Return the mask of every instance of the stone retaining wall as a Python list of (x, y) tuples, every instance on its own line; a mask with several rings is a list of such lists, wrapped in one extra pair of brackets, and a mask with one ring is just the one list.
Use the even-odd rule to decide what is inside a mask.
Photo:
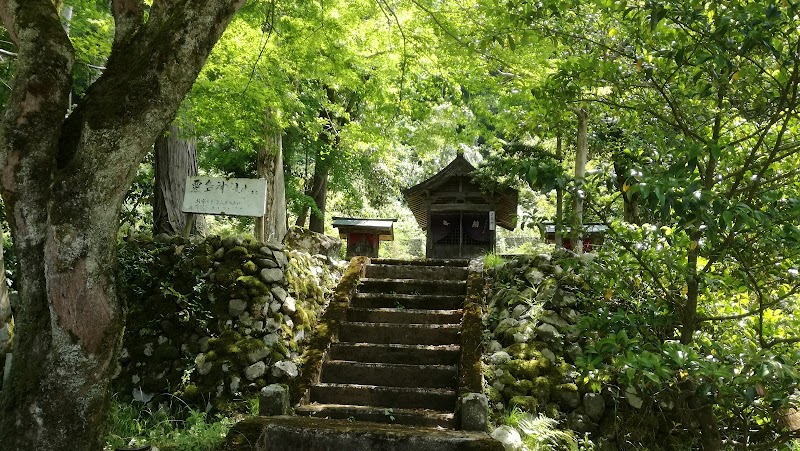
[(120, 247), (121, 277), (121, 292), (128, 301), (129, 312), (121, 359), (121, 372), (114, 384), (119, 397), (148, 402), (168, 401), (173, 394), (192, 406), (208, 409), (232, 407), (229, 403), (270, 383), (285, 382), (299, 376), (301, 345), (317, 322), (339, 277), (343, 264), (321, 255), (311, 255), (273, 243), (264, 244), (235, 237), (201, 239), (164, 238), (153, 240), (130, 240)]
[(484, 386), (495, 420), (502, 423), (502, 417), (509, 409), (516, 408), (534, 414), (542, 414), (559, 421), (559, 427), (574, 430), (579, 437), (586, 433), (597, 433), (606, 413), (606, 402), (603, 396), (580, 384), (574, 361), (582, 354), (582, 339), (577, 324), (580, 318), (581, 307), (577, 293), (582, 289), (584, 282), (579, 272), (579, 260), (566, 254), (554, 256), (548, 254), (516, 257), (499, 266), (487, 270), (487, 312), (484, 317), (488, 341), (484, 358)]

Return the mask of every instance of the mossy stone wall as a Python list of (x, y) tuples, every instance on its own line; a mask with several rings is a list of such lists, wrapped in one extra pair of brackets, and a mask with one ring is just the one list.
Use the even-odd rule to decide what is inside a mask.
[(314, 256), (273, 243), (261, 243), (236, 237), (222, 238), (214, 236), (205, 239), (186, 239), (173, 237), (131, 239), (119, 246), (121, 292), (128, 305), (128, 318), (121, 359), (121, 372), (114, 382), (118, 396), (146, 402), (164, 402), (174, 395), (194, 407), (225, 409), (248, 393), (254, 393), (267, 384), (288, 381), (297, 377), (301, 366), (301, 345), (317, 322), (340, 275), (342, 264), (320, 255)]
[(677, 424), (687, 409), (654, 407), (629, 393), (619, 397), (619, 388), (612, 380), (600, 387), (592, 387), (576, 365), (588, 343), (610, 331), (588, 330), (581, 318), (593, 309), (593, 299), (582, 300), (582, 292), (591, 295), (592, 291), (584, 279), (584, 260), (567, 251), (558, 251), (551, 255), (516, 256), (503, 264), (487, 270), (486, 309), (484, 321), (487, 346), (483, 358), (483, 384), (495, 422), (502, 423), (505, 413), (515, 407), (535, 415), (542, 414), (557, 420), (559, 428), (573, 431), (576, 437), (590, 440), (595, 451), (610, 451), (644, 449), (656, 450), (674, 449), (676, 444), (666, 440), (669, 426)]

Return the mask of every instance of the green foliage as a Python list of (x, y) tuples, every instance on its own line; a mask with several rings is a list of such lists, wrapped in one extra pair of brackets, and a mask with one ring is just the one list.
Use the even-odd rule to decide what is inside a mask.
[(566, 173), (561, 161), (558, 161), (557, 157), (541, 146), (532, 146), (516, 143), (506, 146), (490, 155), (483, 163), (477, 172), (477, 180), (485, 186), (491, 188), (498, 188), (504, 185), (517, 185), (521, 183), (527, 184), (532, 190), (548, 192), (557, 188), (565, 188), (569, 177)]
[(562, 450), (577, 451), (579, 446), (573, 431), (558, 429), (558, 421), (541, 414), (535, 415), (517, 408), (514, 408), (509, 411), (504, 419), (504, 423), (517, 429), (523, 438), (524, 445), (531, 451), (539, 451)]
[[(764, 338), (763, 333), (792, 334), (796, 326), (783, 311), (759, 307), (758, 297), (741, 284), (729, 267), (704, 291), (699, 308), (716, 316), (699, 327), (690, 343), (679, 343), (681, 321), (680, 312), (682, 273), (685, 266), (688, 237), (665, 227), (658, 229), (648, 225), (638, 228), (629, 225), (615, 231), (623, 237), (638, 238), (636, 248), (626, 249), (609, 242), (587, 269), (592, 273), (593, 293), (586, 293), (595, 304), (582, 319), (579, 325), (587, 340), (583, 355), (575, 363), (584, 375), (583, 382), (597, 391), (610, 386), (620, 387), (614, 393), (621, 403), (643, 403), (642, 409), (667, 409), (677, 416), (688, 415), (679, 422), (691, 422), (693, 405), (711, 405), (724, 440), (746, 440), (766, 446), (783, 447), (791, 435), (781, 420), (782, 414), (798, 406), (797, 387), (800, 377), (796, 368), (800, 358), (800, 349), (797, 345)], [(770, 288), (770, 296), (780, 299), (786, 296), (780, 284)], [(679, 440), (690, 444), (692, 426), (686, 425), (689, 434)], [(642, 271), (642, 261), (646, 262), (651, 271)], [(756, 315), (739, 312), (754, 309)], [(683, 406), (680, 400), (693, 400)]]
[(109, 420), (109, 427), (106, 437), (106, 449), (127, 448), (149, 444), (165, 451), (212, 451), (222, 444), (229, 429), (236, 421), (231, 418), (220, 417), (212, 419), (202, 412), (187, 408), (177, 409), (160, 409), (154, 411), (140, 404), (127, 404), (114, 400), (112, 403)]
[(154, 178), (153, 153), (149, 153), (140, 165), (132, 184), (127, 193), (120, 214), (120, 224), (119, 235), (124, 236), (128, 236), (140, 234), (152, 234), (153, 224), (152, 209), (155, 179)]
[(505, 259), (503, 257), (493, 253), (489, 253), (484, 256), (483, 263), (485, 269), (490, 269), (501, 265), (505, 263)]

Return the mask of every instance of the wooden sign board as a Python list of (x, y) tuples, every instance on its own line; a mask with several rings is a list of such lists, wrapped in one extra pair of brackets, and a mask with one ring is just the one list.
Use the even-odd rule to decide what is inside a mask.
[(186, 183), (182, 211), (186, 213), (194, 213), (260, 217), (265, 214), (266, 204), (266, 179), (226, 178), (194, 176), (188, 176)]
[(489, 211), (489, 217), (488, 228), (491, 232), (492, 231), (496, 230), (496, 222), (495, 211), (491, 210), (493, 211)]

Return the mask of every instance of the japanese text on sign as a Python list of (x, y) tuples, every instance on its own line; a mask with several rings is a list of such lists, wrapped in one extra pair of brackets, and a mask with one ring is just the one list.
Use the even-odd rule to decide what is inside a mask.
[(266, 206), (266, 179), (222, 178), (194, 176), (189, 176), (187, 179), (182, 211), (188, 213), (219, 214), (260, 217), (264, 215)]

